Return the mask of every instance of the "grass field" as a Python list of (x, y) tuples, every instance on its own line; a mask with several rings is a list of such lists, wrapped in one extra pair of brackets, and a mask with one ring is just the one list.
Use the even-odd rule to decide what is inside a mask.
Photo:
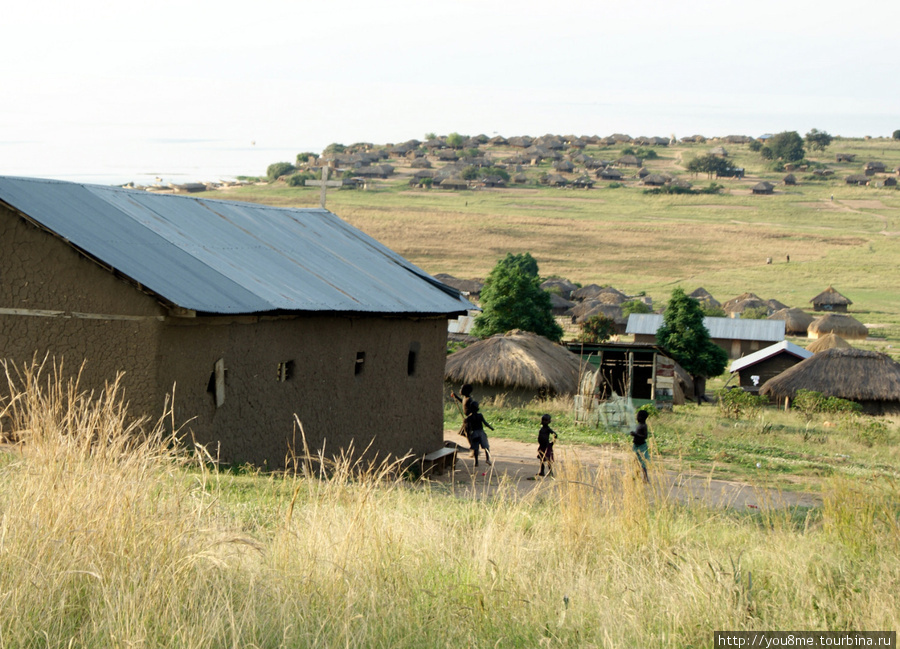
[[(396, 160), (397, 178), (379, 182), (369, 191), (332, 191), (328, 197), (328, 208), (431, 273), (445, 272), (461, 278), (483, 277), (506, 252), (529, 252), (538, 260), (542, 276), (562, 276), (579, 283), (610, 284), (631, 295), (642, 291), (663, 303), (676, 285), (690, 291), (702, 285), (722, 302), (747, 290), (792, 306), (809, 307), (809, 300), (831, 284), (854, 302), (853, 313), (864, 322), (900, 326), (896, 272), (900, 256), (900, 192), (895, 188), (847, 186), (844, 176), (859, 172), (867, 160), (880, 160), (891, 170), (900, 166), (900, 140), (837, 140), (822, 154), (807, 157), (836, 171), (830, 180), (812, 180), (812, 172), (796, 172), (798, 186), (781, 185), (785, 172), (768, 171), (765, 162), (745, 145), (726, 145), (735, 163), (748, 171), (744, 179), (719, 179), (725, 189), (718, 195), (647, 195), (634, 179), (613, 190), (601, 180), (592, 190), (553, 189), (535, 185), (474, 191), (408, 190), (409, 169)], [(279, 205), (317, 206), (320, 194), (313, 188), (291, 188), (281, 184), (230, 189), (227, 197)], [(661, 158), (644, 163), (650, 171), (668, 171), (689, 179), (697, 187), (708, 185), (707, 177), (691, 178), (682, 166), (694, 156), (706, 154), (712, 143), (659, 148)], [(752, 195), (749, 188), (763, 179), (778, 184), (774, 195)], [(622, 148), (587, 149), (599, 158), (617, 158)], [(856, 153), (857, 163), (833, 163), (835, 152)], [(530, 174), (550, 170), (544, 162)]]
[(365, 470), (347, 461), (332, 467), (327, 478), (305, 471), (287, 475), (219, 471), (174, 452), (163, 433), (135, 438), (114, 389), (92, 401), (75, 389), (32, 377), (14, 397), (13, 429), (25, 445), (0, 452), (0, 644), (5, 647), (393, 647), (710, 647), (713, 630), (896, 630), (900, 622), (900, 532), (896, 480), (854, 481), (839, 475), (823, 479), (824, 506), (811, 510), (760, 509), (749, 512), (682, 504), (624, 474), (589, 474), (576, 464), (559, 466), (557, 478), (524, 495), (507, 482), (488, 500), (458, 497), (443, 487), (403, 480), (391, 464)]

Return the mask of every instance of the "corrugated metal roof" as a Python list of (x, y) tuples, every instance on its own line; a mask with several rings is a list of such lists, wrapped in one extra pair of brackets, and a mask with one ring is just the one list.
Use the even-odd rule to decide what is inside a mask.
[(464, 314), (473, 304), (372, 238), (323, 209), (287, 209), (249, 203), (157, 194), (121, 188), (38, 179), (0, 177), (0, 199), (36, 222), (175, 305), (200, 312), (230, 314), (281, 311), (314, 311), (421, 314)]
[[(785, 336), (785, 320), (768, 320), (710, 317), (704, 317), (704, 324), (708, 330), (712, 339), (769, 341), (776, 342), (783, 340)], [(663, 324), (663, 315), (657, 314), (630, 314), (626, 330), (626, 334), (649, 335), (655, 335), (657, 331)]]
[(788, 352), (802, 361), (814, 355), (810, 351), (786, 340), (780, 342), (757, 351), (734, 361), (728, 372), (733, 373), (756, 364), (782, 352)]

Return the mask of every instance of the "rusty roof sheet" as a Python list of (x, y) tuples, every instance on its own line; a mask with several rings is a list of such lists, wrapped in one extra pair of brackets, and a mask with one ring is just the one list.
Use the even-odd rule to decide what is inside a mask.
[[(714, 317), (704, 317), (704, 324), (709, 332), (711, 339), (764, 341), (779, 342), (785, 338), (785, 322), (781, 320), (766, 320)], [(626, 334), (655, 335), (663, 323), (663, 315), (657, 314), (630, 314), (626, 330)]]
[(372, 238), (323, 209), (288, 209), (243, 202), (204, 199), (42, 179), (0, 177), (0, 199), (28, 218), (99, 261), (115, 269), (173, 305), (205, 313), (230, 314), (286, 311), (415, 314), (463, 314), (473, 306), (454, 289), (446, 286)]

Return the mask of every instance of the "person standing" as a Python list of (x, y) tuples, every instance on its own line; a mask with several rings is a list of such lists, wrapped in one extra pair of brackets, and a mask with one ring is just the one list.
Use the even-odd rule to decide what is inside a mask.
[(537, 456), (540, 461), (540, 470), (538, 476), (541, 477), (545, 476), (545, 463), (548, 470), (547, 475), (553, 477), (552, 466), (554, 459), (553, 445), (558, 436), (556, 432), (550, 428), (551, 417), (548, 413), (541, 416), (541, 427), (538, 434), (538, 443), (539, 447)]
[(471, 384), (465, 383), (460, 389), (461, 396), (457, 395), (455, 392), (451, 391), (451, 397), (460, 404), (462, 418), (462, 422), (459, 434), (468, 439), (470, 432), (468, 426), (468, 417), (471, 413), (471, 404), (472, 400), (471, 395), (473, 389)]
[(486, 462), (489, 466), (492, 464), (488, 439), (484, 429), (485, 425), (493, 431), (494, 429), (485, 419), (483, 415), (480, 411), (479, 403), (475, 400), (471, 400), (470, 407), (472, 412), (467, 418), (469, 433), (468, 439), (474, 455), (474, 466), (478, 466), (479, 447), (484, 449)]
[(642, 471), (644, 482), (649, 483), (647, 464), (649, 460), (649, 450), (647, 442), (649, 431), (646, 423), (648, 416), (647, 410), (639, 410), (636, 415), (637, 423), (636, 430), (629, 432), (633, 439), (633, 449), (636, 455)]

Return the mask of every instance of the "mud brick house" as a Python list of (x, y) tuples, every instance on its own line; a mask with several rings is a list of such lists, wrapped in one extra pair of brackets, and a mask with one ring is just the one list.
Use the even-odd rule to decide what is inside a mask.
[(0, 177), (0, 358), (22, 364), (47, 354), (73, 373), (84, 362), (81, 387), (95, 390), (122, 371), (125, 395), (133, 412), (158, 418), (174, 388), (174, 420), (223, 461), (282, 467), (291, 447), (301, 451), (294, 416), (301, 422), (310, 448), (336, 454), (352, 445), (359, 450), (372, 443), (372, 454), (423, 454), (442, 446), (442, 392), (448, 319), (473, 307), (459, 294), (325, 209), (291, 209), (38, 179)]

